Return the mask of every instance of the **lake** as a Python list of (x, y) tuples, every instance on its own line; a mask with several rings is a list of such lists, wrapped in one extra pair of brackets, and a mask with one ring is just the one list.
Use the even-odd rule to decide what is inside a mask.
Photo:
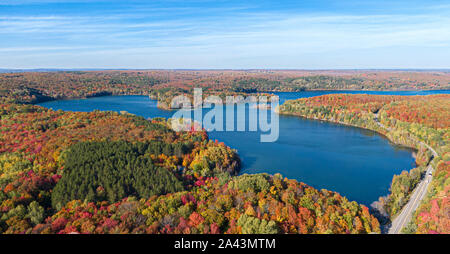
[[(415, 166), (412, 150), (394, 145), (384, 137), (372, 131), (336, 124), (306, 119), (298, 117), (280, 115), (279, 120), (279, 137), (277, 141), (272, 143), (260, 143), (260, 132), (240, 131), (225, 132), (221, 131), (208, 131), (210, 139), (220, 141), (237, 150), (243, 163), (241, 174), (248, 173), (280, 173), (285, 177), (295, 179), (319, 189), (323, 188), (337, 192), (351, 200), (368, 205), (382, 196), (388, 194), (391, 181), (394, 174), (398, 174), (403, 170), (409, 170)], [(156, 101), (150, 99), (146, 96), (107, 96), (82, 99), (53, 101), (37, 104), (54, 110), (79, 111), (107, 110), (118, 111), (125, 111), (148, 118), (159, 117), (170, 118), (174, 112), (161, 110), (156, 107)], [(449, 89), (439, 91), (413, 91), (395, 92), (361, 91), (312, 91), (285, 93), (276, 93), (280, 98), (280, 104), (286, 100), (335, 93), (356, 93), (406, 95), (422, 95), (438, 93), (450, 93)], [(239, 121), (248, 121), (248, 111), (245, 119), (239, 119), (235, 116), (235, 123)], [(203, 113), (208, 112), (203, 108)]]

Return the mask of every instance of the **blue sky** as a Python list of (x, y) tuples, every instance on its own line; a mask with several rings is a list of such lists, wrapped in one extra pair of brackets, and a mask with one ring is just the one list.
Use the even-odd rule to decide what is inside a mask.
[(198, 0), (134, 1), (98, 1), (76, 0), (68, 1), (46, 0), (0, 0), (0, 68), (107, 68), (208, 69), (222, 68), (229, 69), (267, 68), (312, 69), (417, 68), (450, 68), (450, 3), (446, 1), (357, 1), (325, 1), (321, 0), (305, 1), (280, 0), (276, 1), (257, 0), (251, 1)]

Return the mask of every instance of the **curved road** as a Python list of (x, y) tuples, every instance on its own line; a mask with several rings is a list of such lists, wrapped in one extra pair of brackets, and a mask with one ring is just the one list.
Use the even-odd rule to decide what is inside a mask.
[[(425, 196), (427, 192), (429, 184), (432, 180), (432, 173), (434, 170), (432, 166), (428, 165), (425, 176), (416, 187), (409, 199), (408, 203), (404, 206), (399, 214), (394, 218), (388, 231), (388, 234), (397, 234), (401, 233), (402, 228), (408, 224), (411, 219), (413, 213), (418, 207)], [(428, 148), (432, 153), (434, 158), (438, 156), (437, 152), (427, 144), (418, 140), (415, 140)], [(379, 126), (391, 132), (391, 128), (385, 126), (378, 121), (378, 114), (375, 114), (374, 119)]]

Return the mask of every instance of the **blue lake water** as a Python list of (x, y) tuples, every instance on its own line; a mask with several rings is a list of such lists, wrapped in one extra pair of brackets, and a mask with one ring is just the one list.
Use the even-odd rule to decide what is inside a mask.
[[(295, 179), (317, 188), (323, 188), (336, 191), (350, 200), (354, 200), (367, 205), (378, 199), (378, 197), (387, 194), (393, 175), (414, 167), (414, 159), (412, 155), (412, 150), (393, 145), (384, 137), (374, 132), (353, 127), (290, 116), (279, 116), (279, 137), (277, 141), (272, 143), (260, 143), (261, 132), (241, 131), (213, 131), (209, 132), (210, 139), (216, 139), (237, 150), (243, 163), (241, 173), (280, 173), (286, 177)], [(125, 111), (148, 118), (159, 117), (170, 118), (174, 112), (161, 110), (156, 107), (156, 101), (152, 100), (145, 96), (106, 96), (85, 99), (52, 101), (38, 104), (55, 110), (78, 111), (108, 110), (117, 111)], [(313, 91), (286, 93), (276, 93), (280, 98), (280, 104), (286, 100), (335, 93), (357, 93), (407, 95), (423, 95), (439, 93), (450, 93), (449, 89), (440, 91), (386, 92), (351, 91)], [(248, 121), (248, 111), (244, 120), (240, 119), (235, 115), (233, 122)], [(203, 114), (209, 110), (203, 109)]]

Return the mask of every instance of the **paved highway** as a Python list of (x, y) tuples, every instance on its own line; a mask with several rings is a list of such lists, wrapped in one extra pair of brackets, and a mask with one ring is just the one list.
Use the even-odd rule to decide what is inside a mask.
[(403, 207), (401, 212), (398, 215), (392, 222), (391, 226), (389, 229), (388, 234), (397, 234), (401, 233), (402, 228), (408, 224), (411, 219), (413, 213), (418, 207), (425, 196), (427, 192), (428, 187), (432, 179), (432, 173), (433, 169), (430, 164), (427, 169), (425, 177), (422, 180), (417, 186), (413, 192), (407, 204)]
[[(401, 233), (402, 228), (408, 224), (411, 219), (413, 213), (418, 207), (425, 196), (429, 185), (432, 180), (432, 173), (434, 170), (430, 164), (426, 171), (425, 176), (416, 187), (409, 199), (408, 203), (404, 206), (399, 214), (395, 218), (392, 222), (387, 234), (397, 234)], [(415, 141), (420, 143), (428, 148), (432, 153), (434, 158), (438, 156), (437, 152), (427, 144), (418, 140), (414, 139)], [(375, 114), (374, 119), (380, 127), (384, 128), (389, 131), (391, 131), (391, 128), (385, 126), (378, 121), (378, 114)]]

